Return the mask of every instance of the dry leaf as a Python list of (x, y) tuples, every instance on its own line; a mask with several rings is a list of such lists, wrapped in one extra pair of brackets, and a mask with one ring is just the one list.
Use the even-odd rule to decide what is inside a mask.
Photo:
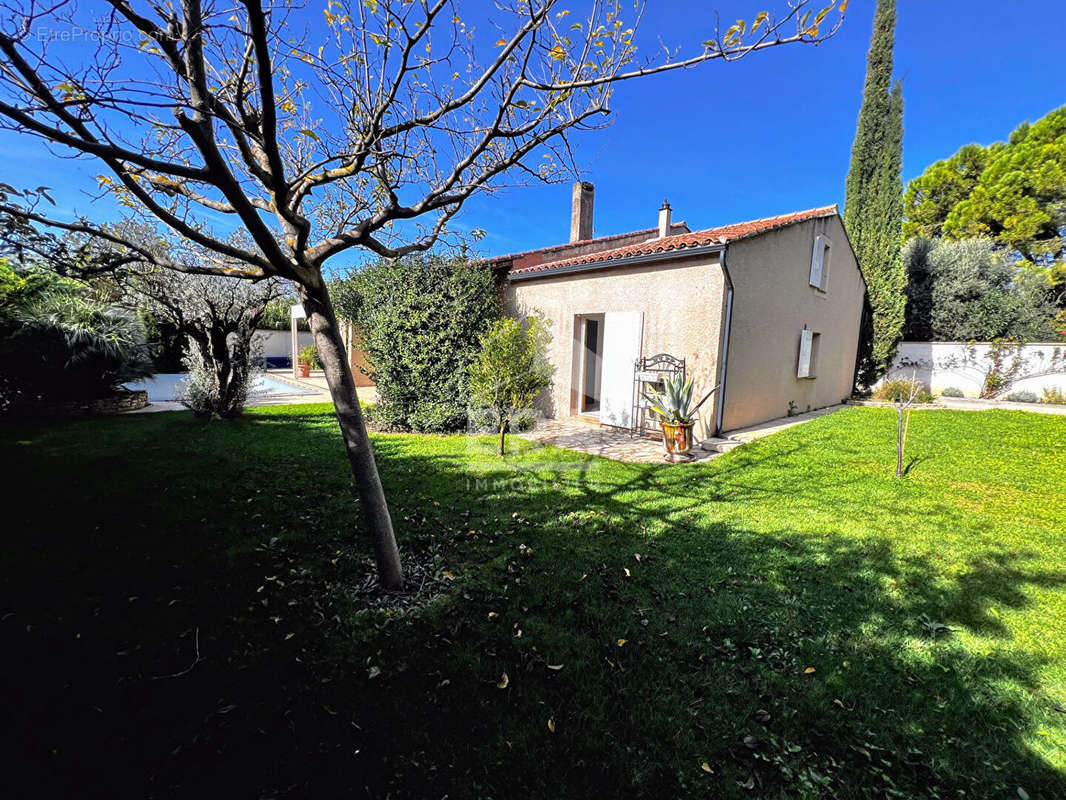
[(713, 774), (713, 771), (708, 762), (702, 762), (701, 769), (705, 772), (709, 774)]
[(627, 640), (623, 638), (619, 638), (617, 641), (617, 646), (622, 647), (625, 643), (626, 645)]
[(381, 675), (381, 668), (377, 666), (370, 666), (368, 673), (368, 676), (371, 680)]
[(804, 670), (804, 674), (812, 674), (816, 672), (816, 669), (813, 667), (808, 667)]
[(631, 576), (631, 573), (629, 569), (628, 568), (624, 568), (624, 572), (627, 578)]
[(502, 689), (506, 689), (509, 684), (509, 677), (507, 673), (503, 672), (500, 680), (497, 684), (497, 688)]
[(495, 619), (499, 617), (499, 614), (496, 612), (489, 612), (488, 615), (488, 619), (491, 620)]
[(550, 664), (546, 666), (550, 670), (558, 671), (563, 669), (565, 665), (561, 664), (553, 665)]
[(548, 730), (552, 733), (554, 733), (556, 728), (555, 723), (553, 718), (550, 718), (547, 723)]

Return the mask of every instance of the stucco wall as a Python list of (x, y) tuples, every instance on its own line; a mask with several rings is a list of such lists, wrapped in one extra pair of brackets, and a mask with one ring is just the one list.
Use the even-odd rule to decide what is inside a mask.
[[(987, 343), (915, 342), (901, 342), (893, 366), (884, 377), (909, 379), (913, 377), (933, 392), (938, 393), (949, 387), (959, 389), (967, 396), (978, 397), (992, 365), (988, 355), (990, 347)], [(1001, 394), (1019, 391), (1032, 391), (1039, 399), (1045, 388), (1066, 391), (1066, 344), (1030, 344), (1021, 346), (1019, 367), (1015, 379)], [(1014, 364), (1014, 353), (1004, 359), (1008, 368)]]
[[(711, 255), (645, 265), (606, 268), (601, 270), (507, 283), (504, 288), (504, 305), (509, 312), (522, 318), (538, 310), (548, 319), (553, 337), (549, 355), (556, 368), (555, 379), (543, 405), (550, 416), (565, 417), (577, 413), (577, 394), (579, 387), (574, 386), (575, 316), (610, 312), (644, 312), (642, 356), (664, 352), (687, 359), (687, 372), (695, 378), (696, 393), (702, 395), (716, 383), (724, 281), (716, 256)], [(702, 411), (697, 433), (705, 436), (707, 425), (713, 425), (713, 412), (709, 401)]]
[[(254, 336), (254, 341), (262, 344), (264, 357), (284, 357), (291, 358), (291, 331), (287, 330), (283, 331), (263, 329), (258, 329)], [(299, 331), (298, 335), (299, 347), (304, 347), (314, 343), (313, 335), (308, 331)]]
[[(727, 431), (784, 416), (791, 400), (799, 412), (835, 404), (851, 395), (865, 288), (838, 216), (833, 216), (783, 228), (727, 246), (726, 261), (735, 289), (732, 326), (728, 353), (723, 431)], [(816, 234), (826, 235), (832, 244), (826, 292), (809, 285), (813, 245)], [(820, 334), (815, 378), (797, 378), (800, 332), (805, 326)]]

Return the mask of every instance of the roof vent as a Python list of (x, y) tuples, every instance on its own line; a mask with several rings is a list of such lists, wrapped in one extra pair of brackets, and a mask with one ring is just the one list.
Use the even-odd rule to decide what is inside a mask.
[(573, 186), (570, 243), (592, 239), (593, 234), (593, 210), (594, 188), (593, 184), (589, 182), (575, 182)]
[(671, 223), (671, 206), (665, 198), (659, 211), (658, 232), (658, 238), (665, 238), (670, 235)]

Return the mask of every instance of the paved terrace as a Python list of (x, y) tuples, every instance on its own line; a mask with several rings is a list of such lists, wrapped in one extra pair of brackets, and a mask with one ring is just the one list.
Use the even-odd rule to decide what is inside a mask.
[[(519, 435), (527, 440), (626, 462), (651, 463), (671, 463), (664, 460), (664, 448), (661, 441), (647, 437), (633, 436), (623, 430), (569, 419), (565, 420), (548, 420), (536, 429)], [(845, 406), (837, 405), (815, 411), (777, 419), (731, 432), (728, 436), (730, 443), (745, 443), (834, 412)], [(695, 461), (707, 461), (722, 454), (696, 445), (692, 451)]]

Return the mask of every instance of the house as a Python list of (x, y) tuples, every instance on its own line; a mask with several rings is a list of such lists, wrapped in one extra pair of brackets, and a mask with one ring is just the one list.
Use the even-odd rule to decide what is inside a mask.
[(640, 423), (644, 380), (653, 380), (639, 360), (666, 353), (694, 378), (697, 397), (719, 385), (719, 391), (701, 410), (696, 432), (701, 439), (805, 410), (834, 405), (852, 394), (866, 287), (835, 205), (697, 231), (672, 221), (669, 203), (662, 204), (657, 227), (619, 235), (593, 238), (593, 185), (585, 182), (574, 184), (569, 243), (495, 258), (487, 262), (502, 279), (505, 307), (519, 317), (542, 313), (554, 335), (549, 355), (557, 373), (543, 405), (547, 415), (558, 418), (574, 417), (628, 429)]

